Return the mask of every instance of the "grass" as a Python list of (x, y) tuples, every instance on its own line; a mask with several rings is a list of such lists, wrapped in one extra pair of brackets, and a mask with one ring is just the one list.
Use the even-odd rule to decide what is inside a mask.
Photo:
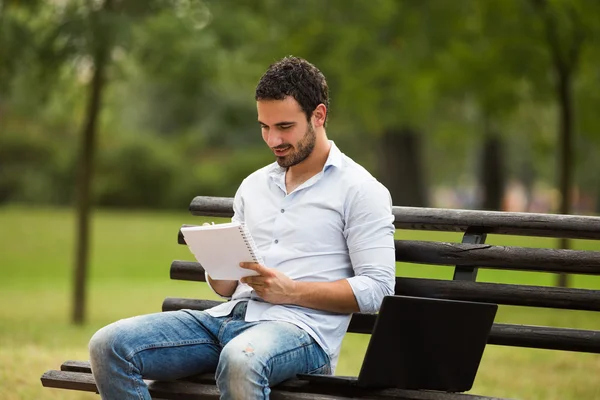
[[(0, 325), (0, 399), (98, 399), (98, 395), (42, 388), (39, 379), (44, 370), (57, 368), (65, 359), (87, 359), (87, 343), (92, 334), (100, 327), (115, 320), (138, 314), (158, 311), (165, 296), (216, 298), (203, 284), (168, 280), (168, 266), (173, 259), (191, 259), (189, 250), (176, 244), (176, 231), (181, 224), (202, 222), (186, 213), (100, 211), (94, 215), (90, 267), (87, 323), (82, 327), (69, 324), (74, 220), (71, 210), (26, 209), (22, 207), (0, 208), (0, 293)], [(600, 355), (489, 346), (485, 352), (472, 393), (520, 399), (600, 399), (600, 383), (596, 378), (600, 372)], [(497, 320), (502, 322), (571, 327), (600, 330), (600, 319), (595, 313), (560, 310), (551, 310), (501, 306)], [(357, 375), (366, 349), (368, 336), (349, 333), (344, 340), (337, 375)], [(556, 277), (551, 274), (481, 270), (478, 280), (512, 283), (551, 285)], [(451, 278), (452, 268), (399, 264), (398, 273), (405, 276), (424, 276)], [(553, 245), (553, 240), (516, 237), (490, 236), (488, 243), (534, 247)], [(460, 241), (460, 234), (398, 231), (397, 238), (405, 239)], [(573, 287), (600, 289), (600, 277), (573, 276)], [(599, 244), (592, 241), (574, 241), (574, 248), (598, 250)]]

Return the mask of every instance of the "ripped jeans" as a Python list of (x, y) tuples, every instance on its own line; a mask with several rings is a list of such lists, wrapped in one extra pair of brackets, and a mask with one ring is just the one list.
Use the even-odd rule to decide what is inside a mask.
[(101, 329), (92, 337), (89, 345), (91, 367), (101, 398), (106, 400), (151, 399), (148, 388), (143, 379), (158, 380), (172, 380), (206, 372), (216, 371), (216, 382), (222, 399), (269, 399), (270, 387), (301, 373), (330, 373), (330, 362), (326, 353), (305, 331), (290, 323), (273, 321), (245, 322), (244, 318), (247, 302), (240, 302), (227, 317), (213, 317), (203, 311), (185, 310), (152, 314), (120, 320)]

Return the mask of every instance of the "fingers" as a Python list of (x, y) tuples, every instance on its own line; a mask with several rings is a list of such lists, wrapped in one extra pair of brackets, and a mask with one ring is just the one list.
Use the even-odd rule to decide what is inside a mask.
[(253, 288), (260, 288), (265, 287), (266, 284), (261, 280), (255, 279), (253, 279), (249, 277), (244, 277), (246, 278), (242, 278), (241, 282), (246, 284), (252, 287)]
[(260, 275), (256, 276), (247, 276), (240, 279), (241, 282), (249, 285), (254, 287), (255, 286), (261, 286), (261, 287), (266, 285), (266, 278), (263, 276)]
[(240, 262), (240, 267), (251, 270), (256, 271), (259, 275), (264, 276), (270, 276), (274, 274), (271, 269), (268, 268), (260, 264), (253, 262), (242, 262), (241, 264)]
[(257, 263), (252, 263), (248, 262), (246, 263), (240, 263), (240, 267), (247, 269), (252, 270), (258, 273), (260, 275), (252, 276), (248, 276), (241, 278), (241, 282), (249, 285), (254, 288), (259, 288), (267, 286), (271, 277), (274, 276), (274, 272), (272, 270)]

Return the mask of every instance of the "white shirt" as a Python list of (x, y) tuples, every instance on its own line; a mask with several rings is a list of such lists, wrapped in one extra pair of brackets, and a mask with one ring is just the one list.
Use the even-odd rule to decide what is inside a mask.
[[(266, 266), (281, 271), (291, 279), (300, 281), (329, 282), (347, 278), (362, 313), (376, 313), (384, 296), (393, 294), (395, 285), (395, 263), (394, 230), (391, 197), (388, 190), (365, 169), (345, 155), (330, 140), (331, 148), (324, 169), (287, 195), (285, 181), (286, 169), (279, 166), (276, 162), (253, 173), (242, 182), (234, 198), (234, 215), (232, 219), (245, 223), (252, 235)], [(270, 320), (286, 321), (305, 329), (330, 356), (332, 371), (335, 371), (343, 338), (352, 315), (317, 310), (293, 305), (275, 305), (263, 301), (248, 285), (239, 283), (230, 301), (207, 310), (212, 316), (226, 316), (240, 300), (249, 300), (245, 321)]]

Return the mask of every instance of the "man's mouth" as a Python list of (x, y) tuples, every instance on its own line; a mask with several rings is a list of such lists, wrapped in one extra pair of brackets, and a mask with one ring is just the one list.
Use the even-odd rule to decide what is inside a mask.
[(280, 157), (285, 155), (291, 147), (292, 146), (289, 146), (281, 149), (275, 148), (273, 150), (276, 156)]

